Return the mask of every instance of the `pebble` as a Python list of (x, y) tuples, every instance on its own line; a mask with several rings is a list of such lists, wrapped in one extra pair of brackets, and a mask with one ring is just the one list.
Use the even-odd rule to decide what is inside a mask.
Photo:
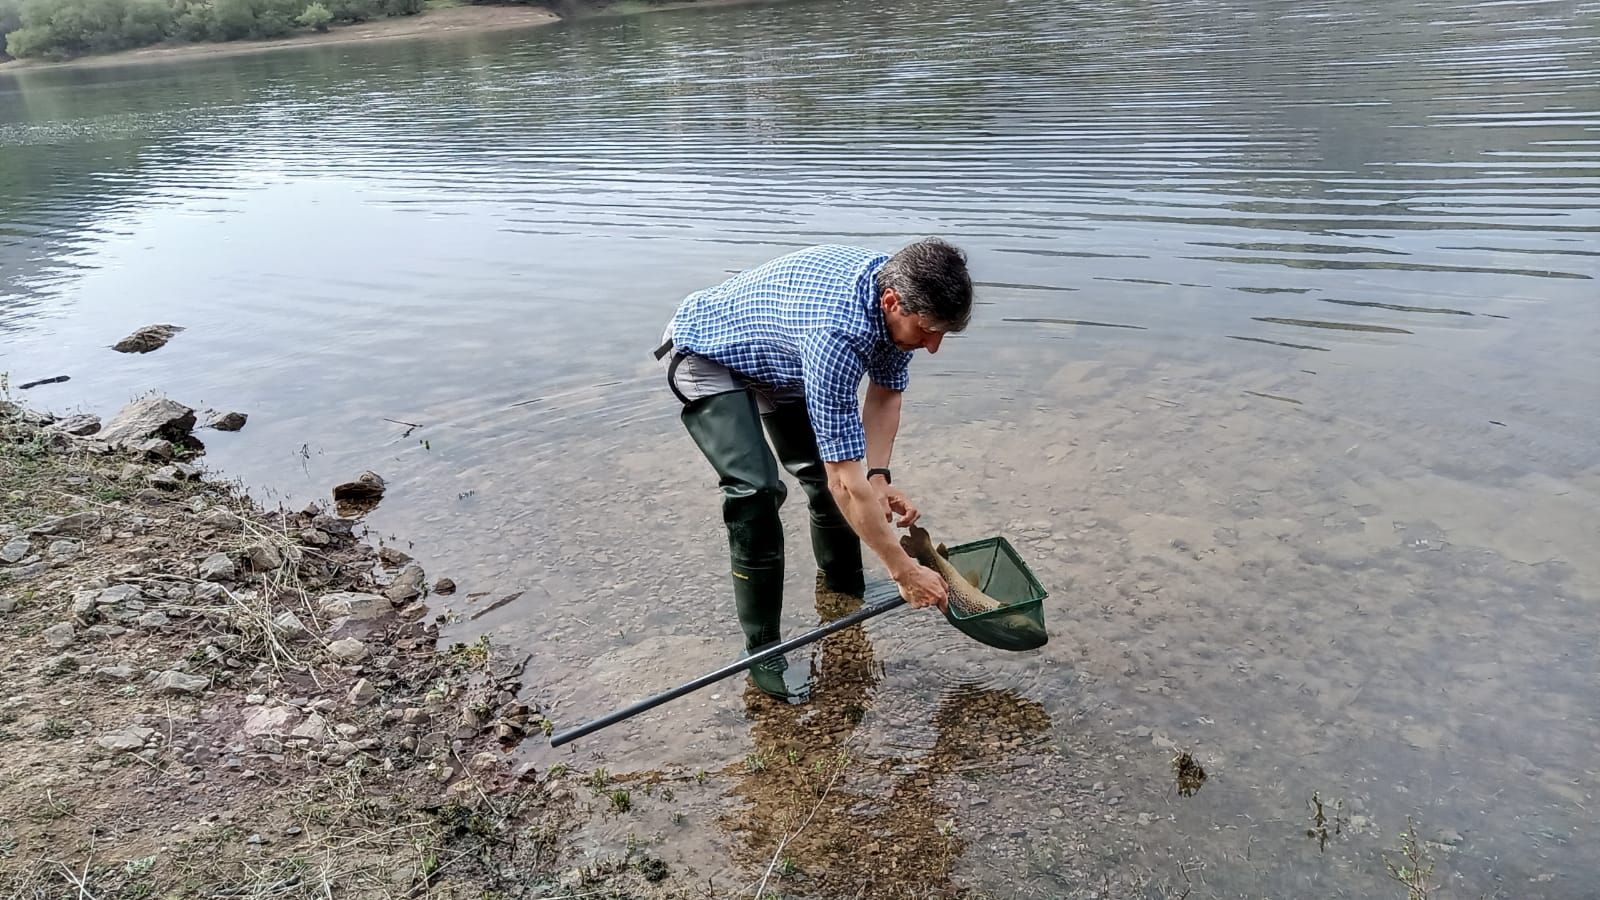
[(70, 623), (60, 623), (44, 630), (41, 634), (48, 646), (56, 650), (61, 650), (71, 645), (76, 638), (76, 631)]
[(196, 694), (210, 687), (210, 679), (204, 676), (192, 675), (174, 670), (167, 670), (157, 675), (152, 685), (158, 693), (181, 694)]
[(46, 550), (46, 556), (55, 562), (60, 563), (69, 562), (81, 554), (82, 544), (76, 541), (64, 540), (58, 540), (50, 543)]
[(330, 643), (327, 650), (334, 658), (343, 662), (355, 662), (367, 656), (367, 648), (365, 644), (355, 638), (344, 638)]
[(349, 694), (349, 702), (355, 706), (364, 706), (377, 699), (378, 693), (366, 678), (362, 678), (355, 683)]

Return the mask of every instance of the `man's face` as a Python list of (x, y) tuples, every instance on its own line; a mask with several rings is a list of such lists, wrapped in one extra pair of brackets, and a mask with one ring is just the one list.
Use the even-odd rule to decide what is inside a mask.
[(899, 295), (893, 288), (883, 292), (881, 300), (887, 326), (893, 341), (899, 349), (907, 351), (926, 349), (930, 354), (937, 352), (945, 334), (944, 326), (931, 320), (925, 316), (908, 313), (902, 309)]

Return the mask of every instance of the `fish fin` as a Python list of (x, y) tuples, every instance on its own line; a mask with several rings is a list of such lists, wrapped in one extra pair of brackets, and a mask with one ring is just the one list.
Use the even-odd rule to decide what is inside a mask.
[(948, 560), (949, 558), (949, 553), (945, 544), (941, 542), (935, 547), (936, 551), (939, 556)]

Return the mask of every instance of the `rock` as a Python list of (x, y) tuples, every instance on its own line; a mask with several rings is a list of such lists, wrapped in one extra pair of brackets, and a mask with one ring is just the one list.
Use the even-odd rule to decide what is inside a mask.
[(158, 610), (151, 610), (138, 617), (136, 623), (139, 627), (146, 628), (159, 628), (164, 627), (169, 624), (169, 618), (162, 612)]
[(492, 752), (484, 751), (475, 755), (470, 762), (469, 766), (475, 773), (484, 774), (492, 772), (499, 767), (499, 758)]
[(100, 430), (101, 424), (99, 417), (91, 414), (77, 414), (62, 420), (51, 426), (52, 429), (74, 436), (85, 437), (94, 434)]
[(57, 563), (69, 562), (81, 554), (82, 546), (80, 542), (68, 540), (57, 540), (51, 542), (48, 546), (45, 553), (46, 557)]
[(419, 707), (412, 707), (404, 710), (402, 717), (404, 723), (409, 725), (424, 724), (430, 721), (431, 715), (427, 709)]
[(43, 561), (35, 561), (35, 562), (18, 565), (6, 570), (4, 574), (14, 581), (28, 580), (44, 573), (48, 567)]
[(126, 629), (115, 625), (99, 624), (87, 628), (80, 634), (84, 638), (90, 640), (105, 640), (120, 636), (127, 633)]
[(169, 324), (157, 324), (140, 328), (114, 345), (112, 349), (124, 353), (148, 353), (160, 348), (179, 332), (184, 331), (183, 327)]
[(385, 484), (382, 477), (368, 470), (359, 475), (356, 480), (335, 486), (332, 490), (336, 508), (341, 516), (356, 515), (366, 512), (375, 507), (382, 497), (385, 489)]
[(236, 568), (232, 560), (225, 553), (212, 553), (200, 565), (199, 574), (202, 579), (212, 582), (226, 581), (236, 577)]
[(168, 491), (177, 490), (180, 486), (180, 477), (173, 465), (165, 465), (149, 473), (145, 477), (146, 482), (155, 488)]
[(309, 630), (300, 618), (291, 611), (285, 611), (273, 620), (274, 627), (284, 636), (291, 639), (298, 639), (308, 634)]
[(248, 415), (234, 411), (223, 413), (218, 413), (214, 411), (209, 411), (203, 427), (207, 427), (221, 431), (237, 431), (243, 428), (247, 421)]
[(351, 663), (356, 662), (365, 657), (368, 651), (366, 645), (359, 640), (351, 638), (345, 638), (331, 642), (328, 646), (328, 653), (340, 662)]
[(256, 708), (244, 721), (240, 729), (244, 735), (252, 737), (281, 737), (288, 736), (299, 721), (299, 713), (287, 706)]
[(414, 563), (409, 563), (402, 570), (392, 583), (385, 589), (385, 595), (392, 604), (398, 606), (406, 603), (421, 596), (425, 576), (421, 567)]
[(198, 693), (210, 687), (210, 679), (203, 676), (192, 675), (174, 670), (169, 670), (161, 673), (154, 679), (153, 686), (158, 693), (171, 694), (193, 694)]
[(55, 650), (61, 650), (71, 645), (76, 638), (76, 631), (70, 623), (60, 623), (44, 630), (41, 634), (48, 646)]
[[(200, 478), (202, 471), (199, 467), (188, 463), (180, 462), (174, 462), (171, 467), (176, 477), (192, 481)], [(192, 509), (196, 512), (203, 508), (204, 500), (199, 497), (192, 497), (189, 502)]]
[(227, 530), (237, 530), (241, 525), (241, 521), (237, 515), (224, 508), (218, 507), (204, 514), (200, 520), (202, 524), (210, 527)]
[(1444, 829), (1439, 832), (1436, 839), (1437, 843), (1452, 847), (1458, 846), (1465, 841), (1464, 837), (1457, 831), (1450, 829)]
[(19, 536), (13, 538), (0, 548), (0, 561), (7, 565), (13, 564), (27, 557), (31, 548), (31, 539), (26, 536)]
[(327, 737), (328, 731), (326, 723), (322, 716), (316, 713), (312, 713), (298, 726), (291, 731), (289, 737), (320, 741)]
[(223, 599), (225, 592), (220, 584), (202, 582), (195, 585), (193, 591), (193, 596), (196, 601), (203, 602), (212, 602)]
[(355, 706), (364, 706), (377, 699), (378, 693), (366, 678), (362, 678), (352, 687), (348, 698), (350, 703)]
[(131, 666), (123, 665), (99, 667), (94, 672), (95, 677), (105, 680), (125, 683), (130, 682), (138, 677), (138, 670)]
[(389, 544), (379, 548), (378, 553), (379, 559), (386, 567), (399, 568), (412, 561), (412, 557)]
[(69, 515), (52, 518), (30, 529), (29, 533), (33, 535), (54, 535), (66, 533), (81, 533), (98, 528), (101, 518), (99, 514), (94, 512), (80, 512)]
[(142, 726), (129, 726), (129, 727), (103, 735), (96, 740), (98, 746), (112, 752), (135, 752), (143, 748), (144, 744), (156, 735), (155, 729)]
[(269, 543), (260, 543), (250, 547), (247, 553), (247, 561), (251, 570), (259, 572), (276, 570), (282, 566), (284, 562), (283, 556), (277, 547)]
[(450, 578), (440, 578), (435, 583), (433, 590), (435, 594), (446, 595), (453, 594), (456, 589), (456, 584)]
[(170, 441), (181, 442), (188, 438), (195, 424), (194, 410), (167, 398), (149, 397), (127, 404), (98, 436), (114, 447), (132, 445), (152, 437), (159, 437)]
[(14, 597), (8, 595), (0, 596), (0, 614), (10, 613), (18, 607), (19, 601)]
[(152, 438), (132, 445), (132, 449), (146, 460), (162, 462), (173, 460), (176, 450), (172, 442), (159, 438)]
[(362, 620), (376, 619), (387, 613), (391, 605), (382, 597), (373, 594), (353, 592), (336, 592), (324, 595), (318, 601), (318, 607), (322, 614), (330, 618), (342, 618), (346, 617)]

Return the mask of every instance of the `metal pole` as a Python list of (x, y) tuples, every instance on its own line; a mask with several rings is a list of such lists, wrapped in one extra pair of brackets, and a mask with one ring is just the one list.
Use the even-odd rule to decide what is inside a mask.
[(552, 747), (556, 747), (632, 717), (674, 699), (747, 669), (758, 662), (814, 642), (822, 638), (905, 604), (905, 599), (896, 592), (894, 598), (858, 610), (811, 631), (771, 646), (682, 685), (640, 701), (595, 720), (554, 735), (549, 742)]

